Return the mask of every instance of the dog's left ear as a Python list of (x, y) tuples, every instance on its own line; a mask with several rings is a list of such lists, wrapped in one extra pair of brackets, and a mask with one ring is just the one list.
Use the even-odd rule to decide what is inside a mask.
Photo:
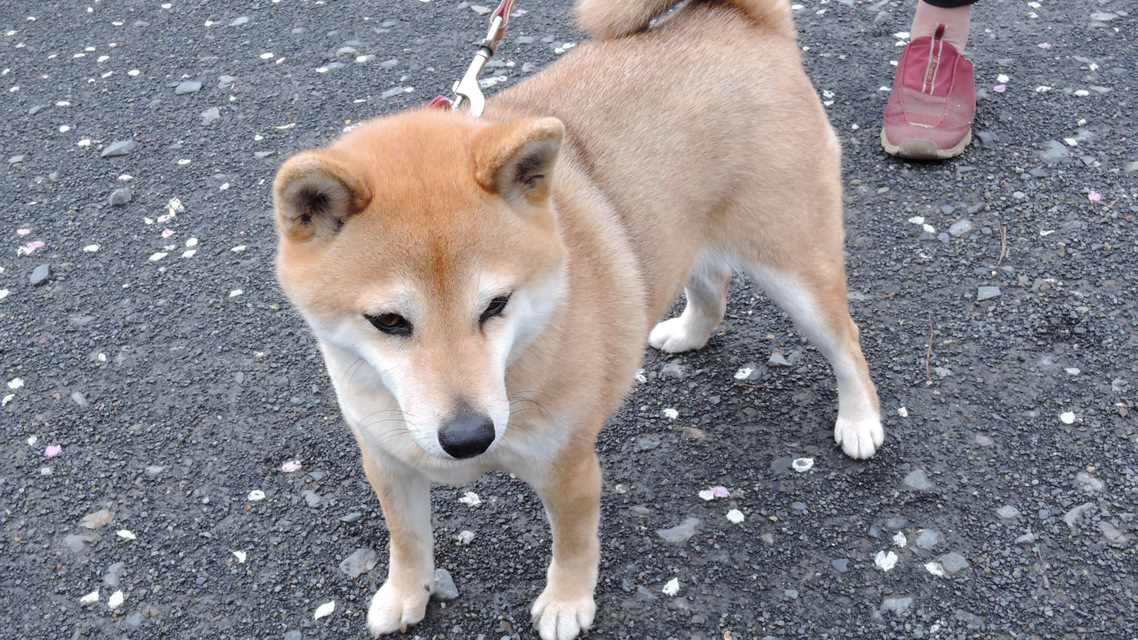
[(517, 120), (489, 126), (478, 133), (473, 141), (474, 149), (475, 178), (484, 188), (501, 196), (516, 209), (541, 206), (549, 197), (553, 170), (564, 136), (564, 125), (556, 118), (546, 118)]

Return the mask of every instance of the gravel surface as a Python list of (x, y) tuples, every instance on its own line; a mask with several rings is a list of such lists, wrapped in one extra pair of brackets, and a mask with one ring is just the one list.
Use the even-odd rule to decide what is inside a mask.
[[(885, 156), (877, 143), (880, 117), (912, 9), (909, 2), (818, 0), (795, 5), (804, 60), (844, 145), (851, 302), (886, 416), (886, 446), (867, 463), (846, 459), (831, 441), (836, 399), (829, 367), (755, 288), (737, 281), (724, 325), (704, 351), (675, 357), (647, 351), (643, 379), (598, 442), (605, 480), (596, 638), (1133, 638), (1138, 620), (1138, 426), (1135, 422), (1138, 338), (1138, 136), (1134, 5), (1124, 0), (977, 4), (970, 45), (979, 91), (976, 143), (954, 162), (917, 165)], [(386, 531), (309, 333), (274, 282), (269, 186), (281, 159), (373, 116), (423, 104), (458, 78), (486, 27), (480, 6), (447, 1), (57, 2), (0, 2), (2, 210), (0, 217), (0, 630), (5, 638), (363, 638), (367, 602), (386, 574)], [(465, 487), (438, 487), (433, 494), (438, 565), (453, 581), (457, 598), (433, 603), (409, 638), (531, 638), (528, 608), (543, 586), (549, 530), (533, 491), (500, 473)], [(507, 86), (550, 63), (579, 40), (564, 0), (521, 3), (486, 83)]]

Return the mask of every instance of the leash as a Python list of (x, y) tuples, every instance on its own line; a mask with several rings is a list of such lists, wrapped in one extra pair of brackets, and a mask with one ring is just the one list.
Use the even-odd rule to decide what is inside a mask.
[(447, 108), (456, 111), (465, 107), (471, 116), (480, 117), (485, 109), (485, 100), (479, 81), (489, 60), (496, 52), (498, 45), (504, 36), (514, 0), (503, 0), (491, 15), (490, 25), (486, 35), (480, 43), (479, 48), (462, 79), (454, 83), (452, 90), (455, 94), (453, 102), (443, 96), (437, 96), (427, 105), (431, 108)]

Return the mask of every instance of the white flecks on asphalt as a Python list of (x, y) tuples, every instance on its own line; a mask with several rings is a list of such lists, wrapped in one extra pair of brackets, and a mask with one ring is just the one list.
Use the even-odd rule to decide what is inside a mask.
[(8, 289), (0, 289), (0, 300), (2, 300), (7, 297), (10, 293)]
[[(280, 470), (285, 473), (292, 473), (297, 471), (301, 469), (302, 463), (298, 460), (289, 460), (282, 464)], [(238, 289), (238, 296), (240, 292)], [(233, 295), (231, 292), (231, 298)]]
[(479, 506), (482, 502), (481, 498), (476, 493), (467, 491), (458, 501), (462, 503), (466, 504), (472, 507)]
[(883, 571), (888, 572), (896, 566), (899, 557), (892, 551), (880, 551), (875, 558), (875, 566), (876, 566)]
[(804, 473), (810, 470), (814, 465), (814, 459), (812, 458), (805, 457), (803, 458), (794, 459), (791, 463), (792, 468), (799, 473)]
[(229, 296), (231, 298), (237, 297), (243, 294), (243, 290), (239, 289), (235, 289), (235, 290), (230, 291)]
[(151, 262), (157, 262), (165, 258), (168, 254), (165, 252), (156, 252), (150, 256), (148, 260)]
[(754, 372), (754, 368), (744, 367), (737, 370), (733, 377), (737, 380), (742, 380), (747, 378)]
[(265, 499), (265, 493), (261, 490), (251, 490), (247, 497), (247, 501), (260, 501)]
[(664, 585), (661, 592), (670, 597), (676, 596), (680, 590), (680, 584), (677, 578), (673, 578)]
[(44, 456), (49, 458), (54, 457), (62, 452), (62, 447), (59, 445), (50, 445), (45, 448), (44, 452)]
[(702, 490), (697, 494), (700, 498), (706, 501), (710, 501), (715, 498), (714, 494), (709, 490)]
[(196, 250), (192, 249), (188, 250), (187, 250), (182, 253), (182, 258), (189, 258), (193, 257), (196, 253)]
[(744, 514), (740, 510), (736, 509), (731, 509), (726, 513), (726, 517), (730, 522), (734, 524), (738, 524), (742, 523), (745, 519)]
[(246, 245), (238, 245), (231, 248), (232, 253), (233, 252), (237, 252), (236, 253), (242, 252), (246, 250)]
[(317, 620), (332, 614), (335, 608), (335, 601), (331, 601), (318, 606), (314, 613), (314, 620)]
[(1076, 419), (1075, 412), (1068, 411), (1060, 414), (1059, 419), (1065, 424), (1069, 425), (1074, 423)]
[(472, 531), (467, 530), (463, 530), (457, 534), (456, 539), (458, 543), (463, 545), (467, 545), (474, 539), (475, 535)]
[(115, 591), (108, 599), (108, 606), (110, 610), (115, 610), (123, 604), (124, 598), (123, 592), (121, 591)]
[(97, 589), (85, 595), (80, 598), (80, 604), (85, 605), (92, 604), (98, 601), (100, 596)]
[(6, 394), (0, 402), (0, 406), (6, 406), (15, 398), (15, 394)]
[(899, 531), (892, 538), (895, 545), (902, 548), (906, 547), (908, 542), (907, 538), (903, 532)]
[(673, 408), (665, 408), (663, 411), (664, 416), (672, 420), (678, 419), (679, 414), (677, 410)]
[(933, 561), (925, 564), (924, 568), (931, 574), (938, 577), (944, 577), (945, 573), (943, 566), (938, 562)]
[(101, 245), (95, 244), (89, 244), (91, 245), (84, 246), (82, 250), (88, 253), (94, 253), (98, 251)]
[(135, 540), (137, 536), (130, 531), (125, 529), (121, 529), (115, 532), (120, 537), (127, 540)]
[(232, 551), (232, 553), (236, 558), (240, 564), (245, 563), (247, 556), (246, 552), (242, 551)]
[(907, 418), (909, 415), (907, 408), (902, 406), (898, 408), (897, 412), (899, 416), (903, 418)]

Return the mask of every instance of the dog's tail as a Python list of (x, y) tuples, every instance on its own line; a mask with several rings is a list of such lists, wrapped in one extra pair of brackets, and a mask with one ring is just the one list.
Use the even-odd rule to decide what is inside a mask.
[[(577, 0), (575, 8), (579, 24), (596, 39), (614, 39), (645, 30), (652, 20), (665, 13), (677, 4), (677, 0)], [(690, 3), (709, 3), (734, 7), (758, 24), (767, 26), (792, 39), (798, 35), (792, 19), (789, 0), (686, 0)]]

